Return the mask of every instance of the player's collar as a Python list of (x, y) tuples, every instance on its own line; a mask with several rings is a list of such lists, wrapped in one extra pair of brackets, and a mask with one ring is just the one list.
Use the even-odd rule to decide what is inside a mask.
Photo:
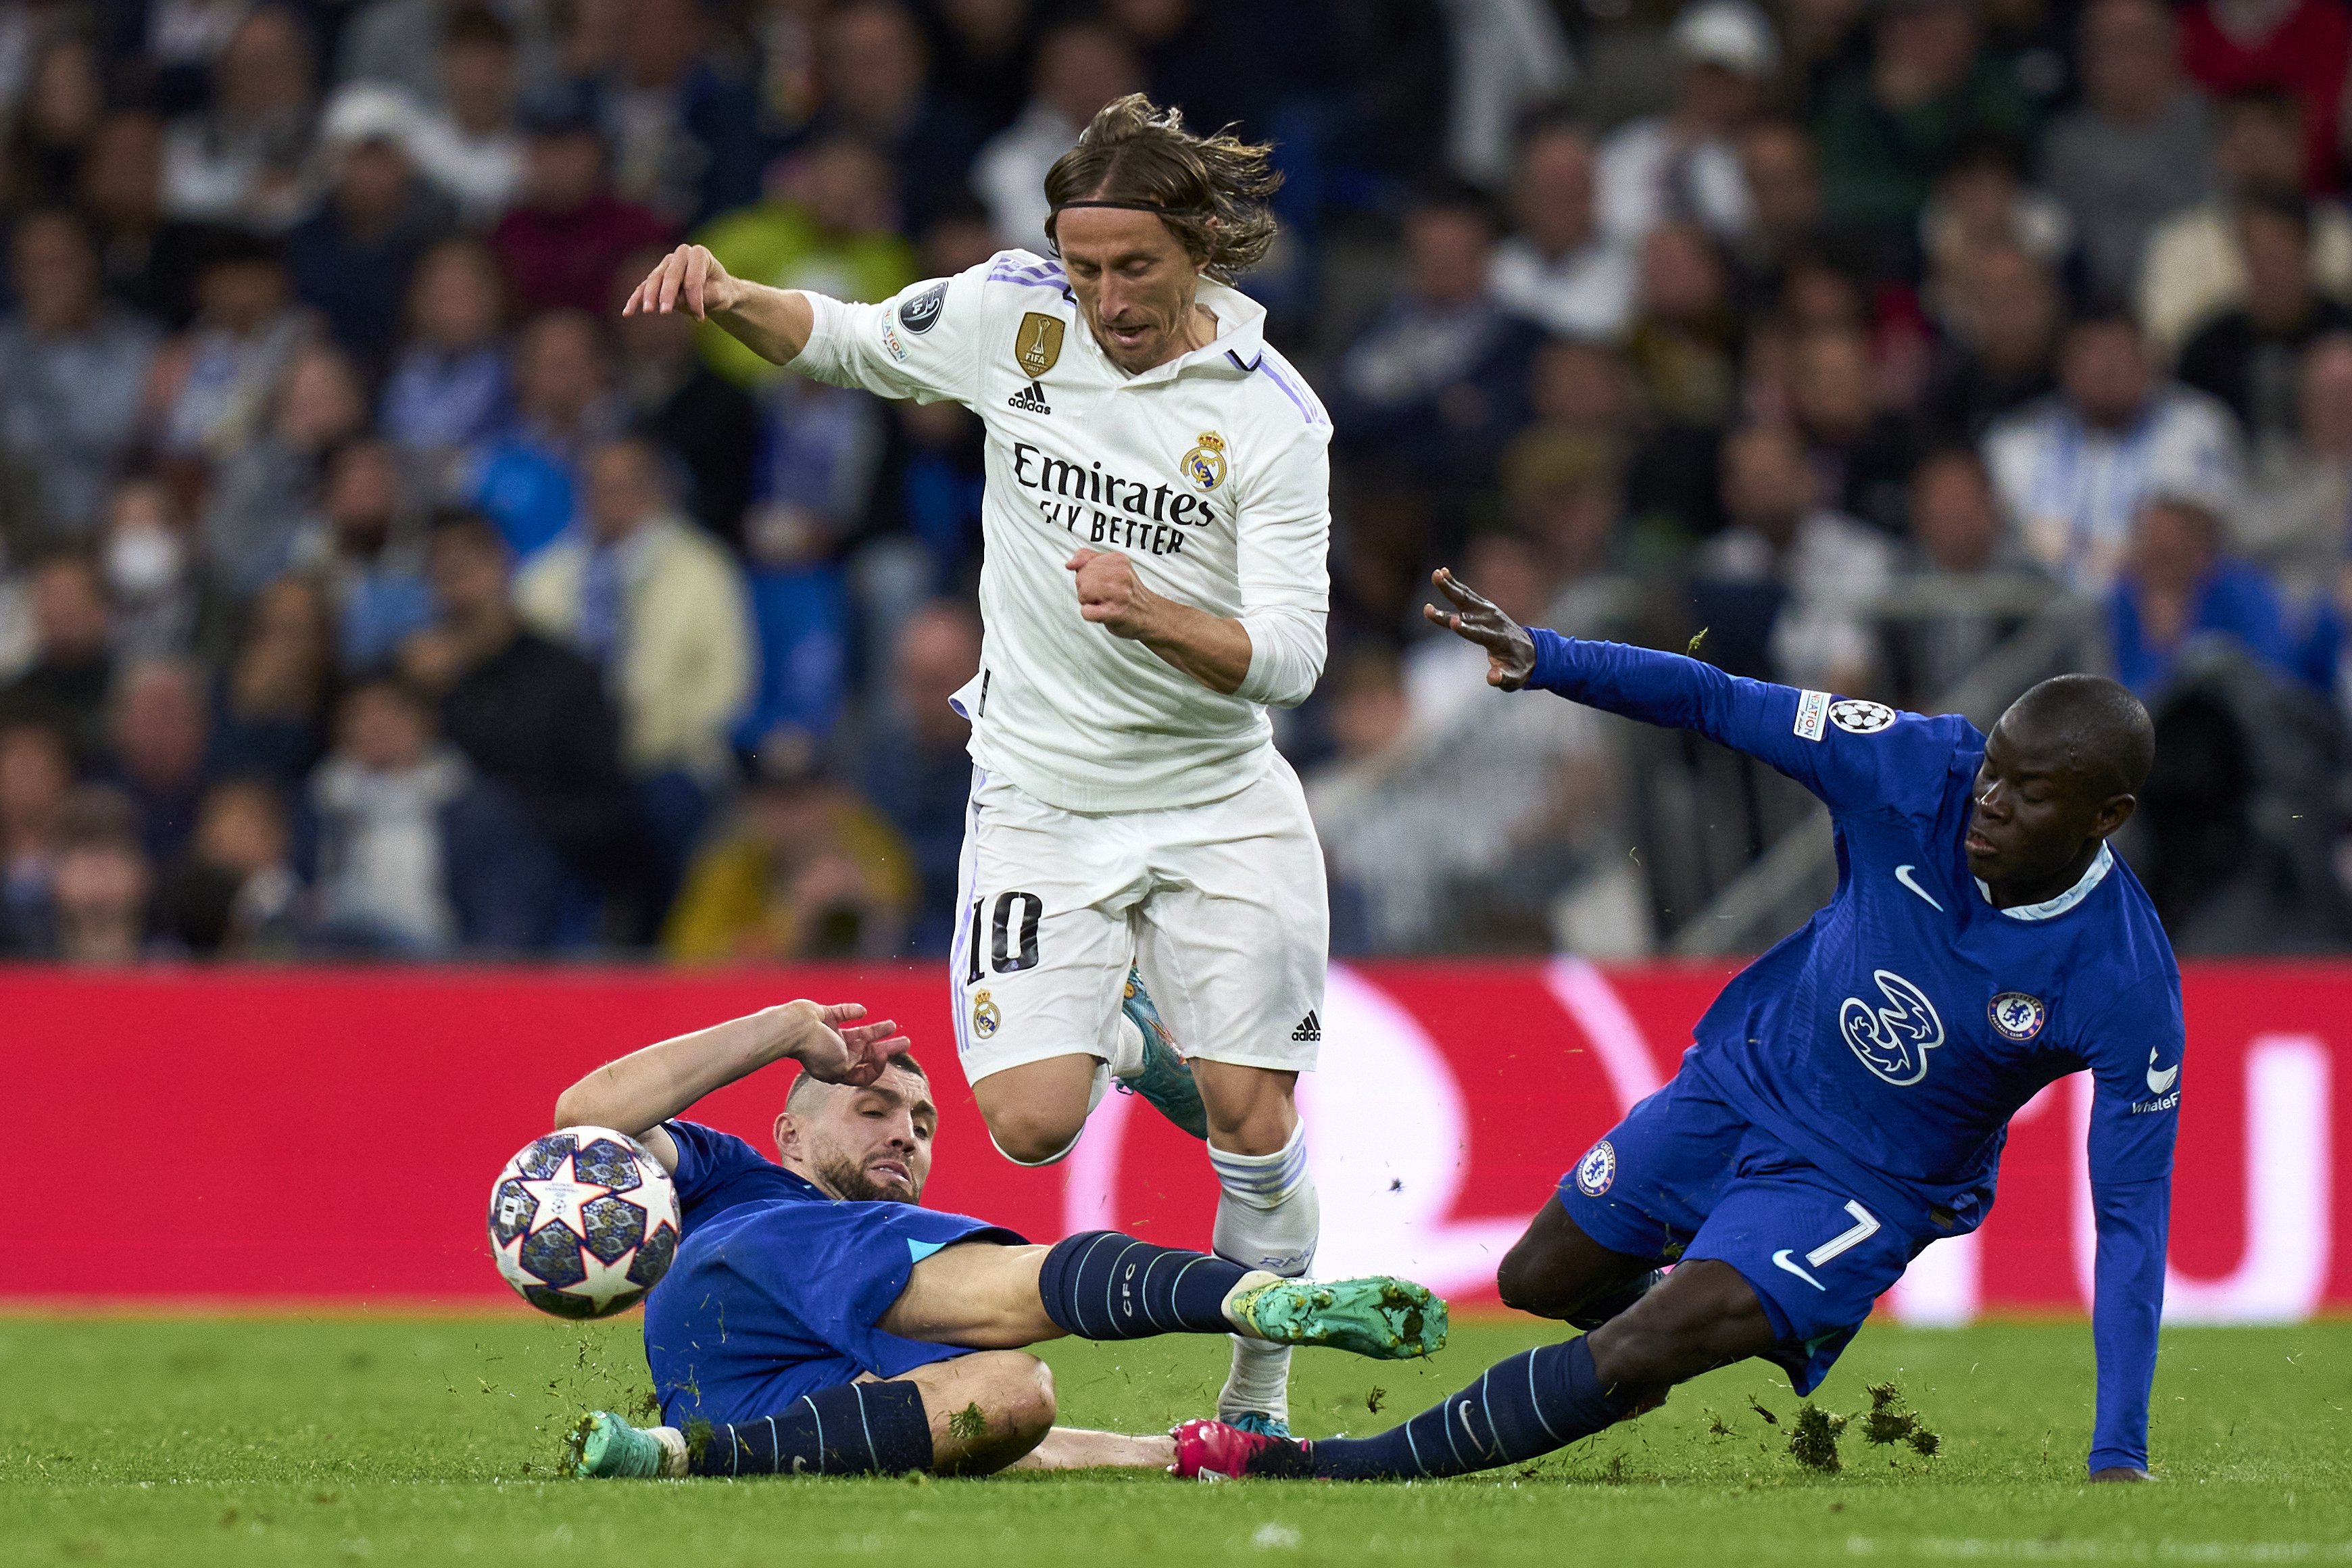
[(1191, 374), (1208, 374), (1236, 377), (1255, 372), (1265, 352), (1265, 309), (1241, 290), (1202, 277), (1195, 299), (1217, 319), (1220, 331), (1213, 342), (1130, 377), (1129, 385)]
[[(2010, 919), (2024, 921), (2039, 921), (2053, 919), (2074, 908), (2099, 886), (2113, 868), (2114, 858), (2110, 847), (2103, 841), (2092, 864), (2074, 886), (2051, 900), (2036, 904), (1999, 909), (1998, 912)], [(1979, 891), (1988, 903), (1991, 902), (1990, 888), (1980, 879), (1972, 879)]]

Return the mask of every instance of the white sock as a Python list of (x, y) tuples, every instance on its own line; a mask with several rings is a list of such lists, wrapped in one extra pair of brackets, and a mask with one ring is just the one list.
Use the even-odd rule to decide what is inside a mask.
[[(1307, 1163), (1303, 1124), (1296, 1128), (1282, 1150), (1267, 1155), (1245, 1155), (1210, 1147), (1210, 1158), (1222, 1189), (1213, 1235), (1213, 1248), (1221, 1258), (1290, 1279), (1306, 1274), (1311, 1266), (1319, 1230), (1319, 1203)], [(1221, 1419), (1255, 1411), (1286, 1423), (1290, 1349), (1235, 1335), (1232, 1371), (1218, 1400)]]
[[(992, 1142), (1002, 1155), (1011, 1163), (1029, 1168), (1040, 1168), (1053, 1165), (1066, 1160), (1075, 1150), (1083, 1135), (1083, 1120), (1079, 1129), (1061, 1150), (1043, 1159), (1033, 1161), (1020, 1161), (1005, 1152), (991, 1131)], [(1087, 1111), (1088, 1117), (1108, 1092), (1111, 1076), (1108, 1067), (1097, 1058), (1090, 1087)]]
[(663, 1448), (662, 1476), (667, 1479), (685, 1478), (688, 1474), (688, 1449), (684, 1436), (678, 1429), (667, 1426), (657, 1426), (645, 1429)]
[(1142, 1030), (1122, 1011), (1115, 1018), (1110, 1043), (1113, 1053), (1108, 1062), (1110, 1075), (1121, 1079), (1132, 1079), (1143, 1072), (1146, 1063), (1146, 1044)]

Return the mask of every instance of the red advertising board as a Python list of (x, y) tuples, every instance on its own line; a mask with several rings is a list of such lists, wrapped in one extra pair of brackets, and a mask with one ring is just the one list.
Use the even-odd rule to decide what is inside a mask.
[[(903, 1022), (944, 1106), (929, 1204), (980, 1215), (1040, 1239), (1110, 1226), (1173, 1244), (1205, 1245), (1215, 1194), (1200, 1148), (1127, 1097), (1108, 1098), (1072, 1159), (1048, 1170), (1018, 1169), (995, 1154), (953, 1065), (945, 979), (930, 968), (868, 967), (697, 974), (570, 970), (150, 971), (106, 974), (0, 970), (0, 1081), (14, 1120), (12, 1178), (44, 1235), (0, 1252), (0, 1298), (21, 1301), (512, 1303), (488, 1261), (481, 1228), (491, 1178), (509, 1153), (548, 1124), (556, 1092), (591, 1066), (645, 1043), (794, 995), (859, 1001)], [(1339, 966), (1324, 1011), (1323, 1068), (1301, 1085), (1325, 1226), (1319, 1272), (1406, 1271), (1469, 1303), (1490, 1298), (1495, 1263), (1558, 1178), (1633, 1100), (1663, 1081), (1730, 965), (1601, 969), (1563, 961)], [(2352, 1065), (2352, 965), (2284, 963), (2193, 966), (2184, 979), (2189, 1028), (2167, 1311), (2178, 1321), (2280, 1321), (2352, 1306), (2352, 1261), (2333, 1246), (2334, 1216), (2351, 1212), (2341, 1166)], [(2080, 1150), (2088, 1099), (2079, 1078), (2053, 1086), (2014, 1122), (1997, 1210), (1977, 1238), (1931, 1247), (1886, 1304), (1915, 1321), (1956, 1321), (1984, 1311), (2081, 1311), (2087, 1300), (2091, 1247)], [(714, 1095), (695, 1115), (764, 1143), (786, 1079), (770, 1075)]]

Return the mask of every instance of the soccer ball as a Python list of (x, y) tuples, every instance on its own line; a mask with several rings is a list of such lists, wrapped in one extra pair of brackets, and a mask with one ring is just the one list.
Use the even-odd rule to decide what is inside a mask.
[(566, 1128), (535, 1140), (507, 1163), (493, 1189), (488, 1224), (494, 1256), (502, 1277), (530, 1304), (550, 1314), (571, 1319), (602, 1318), (635, 1305), (661, 1279), (674, 1259), (680, 1233), (679, 1209), (672, 1179), (648, 1150), (633, 1139), (604, 1127)]

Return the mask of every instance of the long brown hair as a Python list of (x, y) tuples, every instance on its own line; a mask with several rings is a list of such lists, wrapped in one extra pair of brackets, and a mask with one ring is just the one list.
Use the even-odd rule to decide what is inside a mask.
[[(1045, 193), (1055, 211), (1072, 202), (1100, 200), (1161, 209), (1160, 217), (1205, 275), (1222, 282), (1263, 259), (1274, 242), (1276, 226), (1267, 203), (1284, 177), (1270, 167), (1271, 144), (1244, 142), (1226, 130), (1205, 137), (1186, 132), (1180, 109), (1160, 109), (1138, 92), (1114, 100), (1098, 111), (1075, 147), (1057, 159), (1045, 176)], [(1055, 218), (1049, 216), (1045, 230), (1059, 254)]]

